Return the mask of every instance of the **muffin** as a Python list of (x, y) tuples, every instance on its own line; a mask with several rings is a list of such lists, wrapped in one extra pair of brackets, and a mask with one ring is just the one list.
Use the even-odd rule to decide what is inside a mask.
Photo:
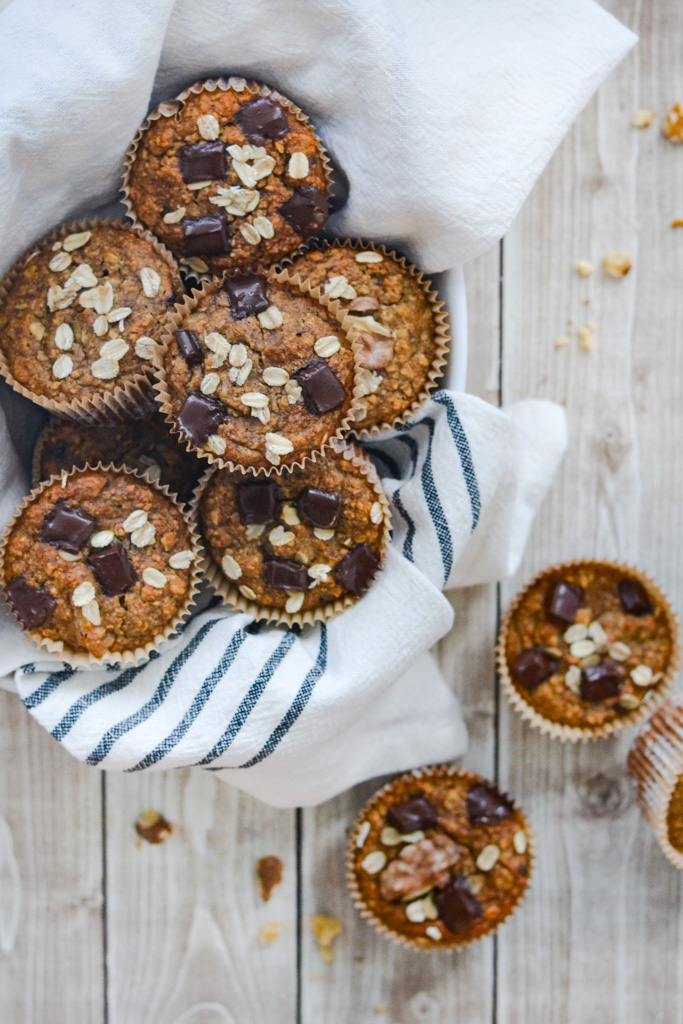
[(416, 770), (399, 776), (372, 796), (353, 824), (347, 858), (347, 878), (354, 901), (362, 916), (397, 943), (419, 949), (445, 949), (461, 946), (497, 929), (515, 908), (527, 888), (532, 866), (532, 840), (525, 816), (509, 796), (483, 777), (445, 765)]
[(323, 449), (346, 429), (352, 416), (356, 373), (355, 354), (337, 318), (313, 297), (281, 276), (244, 274), (211, 283), (180, 305), (168, 319), (163, 351), (158, 355), (157, 390), (160, 407), (174, 431), (202, 456), (223, 466), (267, 473), (302, 462)]
[(678, 623), (667, 601), (655, 584), (633, 568), (609, 562), (582, 560), (547, 569), (534, 578), (516, 598), (505, 619), (498, 642), (498, 660), (504, 689), (513, 706), (533, 725), (562, 739), (583, 740), (609, 735), (642, 718), (670, 688), (679, 659)]
[(345, 324), (351, 337), (357, 337), (361, 344), (359, 358), (361, 366), (361, 407), (355, 418), (354, 429), (360, 431), (389, 427), (408, 418), (435, 387), (444, 366), (449, 337), (446, 315), (430, 282), (403, 258), (385, 249), (349, 242), (336, 241), (313, 249), (294, 259), (290, 269), (332, 299), (338, 299), (340, 309), (349, 314)]
[(193, 453), (187, 451), (170, 432), (159, 412), (153, 408), (145, 418), (125, 420), (119, 423), (90, 425), (54, 418), (45, 427), (37, 440), (33, 462), (33, 481), (34, 485), (59, 473), (80, 466), (111, 463), (138, 471), (152, 481), (165, 486), (184, 503), (189, 502), (205, 466)]
[(0, 371), (14, 389), (47, 409), (76, 418), (110, 418), (149, 399), (152, 370), (150, 359), (158, 338), (160, 321), (182, 291), (175, 260), (153, 237), (124, 223), (97, 222), (72, 225), (42, 239), (13, 266), (0, 285)]
[(273, 477), (258, 479), (227, 470), (214, 471), (199, 488), (196, 501), (199, 525), (210, 560), (207, 577), (226, 602), (247, 609), (256, 617), (289, 624), (329, 618), (355, 602), (370, 587), (382, 565), (389, 532), (389, 507), (373, 464), (357, 449), (341, 444), (315, 461)]
[(194, 271), (218, 274), (267, 265), (300, 248), (307, 239), (319, 233), (327, 220), (330, 183), (326, 153), (304, 114), (286, 98), (253, 81), (235, 78), (199, 82), (173, 100), (162, 103), (148, 118), (136, 136), (127, 157), (124, 194), (129, 210)]
[(40, 485), (25, 501), (4, 533), (0, 555), (0, 580), (11, 610), (31, 639), (72, 665), (90, 665), (100, 662), (138, 662), (176, 629), (196, 593), (201, 552), (194, 528), (167, 492), (127, 471), (100, 467), (74, 471)]
[(652, 827), (662, 850), (669, 861), (679, 870), (683, 870), (683, 696), (679, 693), (665, 700), (644, 726), (635, 740), (628, 758), (628, 768), (636, 783), (638, 800), (644, 815)]

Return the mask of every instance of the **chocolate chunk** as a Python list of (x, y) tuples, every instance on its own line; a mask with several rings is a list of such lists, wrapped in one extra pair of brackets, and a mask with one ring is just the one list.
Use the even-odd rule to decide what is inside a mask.
[(231, 230), (226, 216), (222, 214), (211, 214), (193, 218), (186, 218), (181, 222), (184, 238), (184, 255), (189, 256), (218, 255), (228, 253), (231, 247)]
[(341, 513), (343, 500), (341, 495), (331, 492), (324, 491), (313, 487), (305, 487), (299, 494), (297, 500), (298, 511), (302, 520), (313, 527), (328, 529), (334, 528), (339, 521)]
[(493, 784), (483, 781), (470, 786), (467, 797), (467, 813), (470, 824), (475, 825), (486, 825), (495, 824), (508, 819), (513, 813), (513, 805), (511, 800), (497, 789)]
[(344, 402), (347, 396), (346, 390), (339, 380), (334, 371), (324, 359), (317, 359), (296, 370), (293, 375), (302, 389), (306, 407), (312, 415), (321, 415), (338, 407)]
[(236, 274), (226, 278), (224, 286), (234, 320), (239, 320), (262, 312), (269, 307), (270, 303), (266, 293), (266, 280), (263, 276), (250, 273), (245, 274)]
[(213, 180), (227, 178), (228, 172), (225, 144), (219, 140), (199, 143), (182, 147), (178, 152), (178, 159), (181, 175), (185, 183), (192, 183), (207, 180)]
[(434, 900), (441, 920), (450, 933), (456, 934), (464, 929), (473, 921), (483, 915), (483, 909), (476, 897), (471, 891), (465, 878), (457, 874), (444, 889), (435, 893)]
[(248, 142), (260, 145), (268, 139), (273, 140), (280, 139), (289, 133), (290, 129), (286, 113), (278, 103), (267, 97), (259, 97), (241, 105), (235, 116), (235, 120), (241, 129)]
[(295, 560), (272, 557), (264, 561), (263, 574), (266, 586), (273, 589), (304, 591), (308, 588), (309, 580), (306, 566)]
[(196, 334), (189, 330), (179, 329), (174, 332), (179, 353), (185, 360), (188, 366), (197, 365), (202, 363), (204, 359), (204, 352), (200, 342)]
[(244, 525), (253, 524), (267, 524), (277, 520), (280, 501), (280, 492), (277, 482), (270, 480), (261, 480), (259, 481), (247, 481), (236, 485), (236, 504), (240, 520)]
[(91, 568), (96, 579), (106, 596), (114, 596), (125, 592), (131, 588), (138, 578), (131, 562), (126, 546), (121, 542), (117, 541), (102, 549), (91, 551), (87, 559), (87, 563)]
[(326, 196), (313, 186), (303, 186), (295, 190), (290, 198), (285, 201), (279, 208), (279, 212), (285, 220), (297, 233), (306, 238), (318, 233), (323, 227), (327, 219), (328, 213), (328, 202)]
[(641, 616), (653, 613), (654, 607), (645, 588), (639, 581), (630, 578), (626, 578), (618, 582), (618, 589), (619, 597), (623, 607), (627, 614)]
[(380, 557), (374, 549), (363, 542), (350, 549), (348, 553), (333, 567), (333, 576), (342, 587), (356, 596), (360, 596), (367, 590), (379, 569)]
[(437, 825), (438, 816), (436, 806), (425, 796), (416, 796), (402, 803), (388, 807), (387, 817), (388, 821), (400, 834), (408, 834), (418, 830), (423, 830), (433, 828)]
[(598, 702), (618, 695), (622, 690), (624, 683), (624, 672), (620, 665), (613, 660), (607, 659), (597, 664), (583, 669), (581, 674), (580, 695), (582, 699), (591, 702)]
[(510, 666), (510, 671), (514, 681), (528, 690), (532, 690), (548, 679), (557, 669), (559, 663), (544, 647), (535, 647), (526, 649), (516, 656)]
[(190, 393), (184, 402), (176, 421), (181, 430), (193, 445), (201, 445), (212, 435), (227, 416), (227, 409), (220, 400), (210, 396), (206, 396), (197, 390)]
[(69, 506), (65, 500), (60, 498), (44, 518), (41, 531), (41, 540), (54, 546), (72, 553), (78, 553), (85, 545), (94, 531), (97, 524), (96, 519), (82, 509), (74, 506)]
[(25, 628), (32, 629), (39, 627), (47, 621), (56, 607), (57, 601), (49, 592), (44, 589), (30, 585), (22, 575), (11, 580), (6, 586), (7, 597), (16, 615)]
[(546, 604), (546, 611), (549, 619), (558, 625), (568, 625), (574, 622), (576, 613), (584, 598), (584, 593), (582, 588), (566, 581), (561, 580), (556, 582), (547, 595)]

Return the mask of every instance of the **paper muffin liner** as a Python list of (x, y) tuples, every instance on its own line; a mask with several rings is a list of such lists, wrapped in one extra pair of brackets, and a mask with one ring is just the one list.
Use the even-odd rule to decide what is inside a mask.
[[(309, 461), (314, 462), (335, 442), (348, 434), (355, 412), (362, 397), (361, 392), (359, 356), (361, 346), (359, 341), (348, 341), (354, 357), (355, 367), (351, 406), (334, 433), (319, 447), (312, 449), (296, 461), (287, 462), (285, 456), (279, 466), (244, 466), (196, 447), (181, 433), (174, 418), (164, 361), (168, 346), (172, 342), (174, 333), (188, 313), (196, 309), (202, 299), (222, 287), (226, 276), (204, 283), (171, 310), (165, 319), (161, 341), (153, 358), (156, 380), (154, 385), (156, 401), (171, 431), (185, 448), (211, 463), (231, 471), (238, 471), (258, 477), (279, 476), (283, 471), (304, 467)], [(329, 300), (296, 276), (284, 271), (276, 273), (272, 270), (266, 273), (269, 279), (288, 284), (306, 294), (323, 306), (332, 319), (338, 321), (341, 331), (347, 334), (337, 300)]]
[[(248, 92), (255, 96), (268, 97), (278, 102), (302, 124), (309, 129), (316, 141), (326, 183), (328, 204), (331, 200), (333, 187), (333, 168), (324, 144), (308, 116), (295, 104), (281, 93), (258, 81), (237, 76), (222, 77), (196, 81), (172, 99), (163, 101), (149, 113), (137, 131), (126, 153), (124, 160), (124, 174), (121, 190), (122, 201), (126, 207), (128, 217), (135, 223), (146, 227), (140, 219), (130, 195), (130, 177), (137, 158), (138, 149), (146, 131), (153, 122), (163, 117), (171, 118), (177, 115), (190, 95), (218, 89), (225, 91), (232, 89), (236, 92)], [(209, 265), (200, 257), (178, 257), (181, 269), (199, 282), (210, 281), (212, 277)], [(255, 258), (251, 265), (235, 271), (241, 273), (260, 272), (275, 263), (276, 259), (264, 260)], [(303, 238), (301, 244), (294, 248), (288, 256), (304, 252), (308, 244)]]
[(151, 653), (176, 633), (190, 615), (203, 578), (205, 556), (196, 524), (189, 510), (185, 510), (167, 486), (150, 481), (141, 473), (110, 462), (106, 464), (98, 463), (52, 475), (49, 479), (41, 482), (22, 500), (0, 538), (0, 589), (5, 590), (5, 561), (8, 542), (14, 528), (26, 508), (50, 486), (60, 480), (64, 482), (72, 477), (99, 471), (134, 477), (165, 496), (180, 513), (189, 532), (191, 549), (194, 555), (188, 594), (180, 609), (162, 630), (143, 646), (119, 651), (110, 651), (99, 657), (86, 652), (73, 650), (61, 642), (42, 636), (39, 629), (31, 630), (24, 627), (14, 612), (5, 595), (6, 606), (24, 635), (41, 649), (46, 651), (71, 667), (88, 669), (103, 665), (118, 664), (122, 667), (138, 665), (149, 659)]
[[(398, 428), (412, 419), (437, 387), (446, 365), (451, 343), (450, 325), (444, 302), (440, 299), (429, 278), (403, 256), (385, 246), (370, 241), (343, 239), (311, 241), (303, 253), (342, 248), (353, 252), (368, 251), (375, 252), (396, 262), (419, 284), (430, 306), (434, 320), (434, 337), (436, 341), (436, 351), (429, 369), (424, 388), (408, 407), (392, 421), (384, 421), (369, 428), (353, 429), (361, 441), (370, 441)], [(355, 316), (347, 311), (342, 311), (342, 324), (347, 330), (354, 325)], [(302, 253), (297, 252), (283, 260), (277, 265), (276, 270), (289, 268), (290, 263)], [(296, 273), (297, 269), (294, 265), (291, 270)], [(300, 279), (305, 280), (300, 272)]]
[[(563, 741), (582, 742), (615, 735), (643, 721), (652, 711), (655, 705), (672, 690), (680, 663), (679, 621), (668, 599), (655, 582), (635, 567), (627, 564), (598, 559), (587, 558), (575, 560), (546, 568), (535, 575), (518, 593), (503, 619), (496, 647), (496, 657), (501, 686), (510, 704), (531, 726), (552, 737)], [(556, 722), (540, 714), (524, 697), (512, 680), (507, 663), (506, 654), (507, 635), (511, 621), (522, 599), (530, 588), (547, 575), (576, 567), (582, 565), (604, 566), (615, 569), (639, 581), (663, 608), (669, 628), (672, 645), (671, 658), (661, 680), (649, 689), (637, 708), (624, 712), (617, 718), (598, 726), (572, 726)]]
[(683, 852), (674, 847), (669, 837), (668, 818), (670, 802), (677, 784), (683, 773), (683, 694), (678, 693), (664, 702), (655, 712), (636, 737), (628, 756), (628, 769), (636, 784), (637, 798), (644, 816), (651, 826), (663, 852), (673, 866), (683, 871)]
[(536, 858), (535, 838), (531, 830), (525, 813), (508, 793), (493, 783), (501, 794), (509, 799), (521, 820), (521, 825), (527, 837), (528, 871), (525, 884), (514, 901), (500, 918), (479, 935), (463, 939), (450, 932), (436, 920), (432, 922), (442, 931), (442, 939), (436, 940), (426, 937), (413, 937), (405, 935), (386, 924), (378, 914), (367, 906), (362, 896), (355, 867), (355, 859), (358, 849), (356, 842), (363, 822), (371, 810), (390, 796), (395, 785), (405, 779), (450, 778), (460, 778), (472, 783), (491, 781), (476, 773), (466, 771), (449, 764), (441, 764), (415, 769), (396, 777), (373, 794), (358, 814), (350, 830), (345, 860), (346, 880), (354, 905), (362, 917), (373, 926), (375, 930), (401, 947), (422, 951), (441, 952), (464, 948), (496, 931), (514, 912), (525, 897), (530, 887)]
[[(255, 620), (286, 627), (309, 625), (336, 617), (366, 595), (355, 596), (349, 593), (333, 602), (329, 602), (319, 607), (290, 614), (283, 610), (262, 605), (244, 596), (238, 586), (227, 578), (213, 557), (209, 545), (202, 536), (203, 547), (205, 558), (204, 573), (209, 584), (221, 598), (224, 604), (248, 614)], [(335, 452), (353, 463), (372, 485), (383, 512), (379, 573), (383, 569), (391, 536), (391, 509), (379, 476), (372, 462), (359, 447), (344, 441), (336, 441), (333, 446)], [(190, 509), (201, 535), (201, 522), (199, 508), (202, 496), (210, 480), (219, 468), (213, 467), (208, 469), (196, 486)]]
[[(143, 408), (148, 405), (153, 394), (152, 386), (153, 370), (150, 362), (147, 369), (124, 381), (111, 392), (94, 393), (90, 396), (68, 401), (51, 399), (34, 392), (16, 380), (11, 371), (4, 352), (0, 348), (0, 373), (14, 390), (41, 407), (58, 416), (89, 422), (115, 422), (122, 419), (138, 416)], [(151, 245), (156, 253), (167, 263), (174, 276), (176, 294), (181, 295), (183, 291), (177, 263), (170, 251), (152, 234), (141, 226), (111, 219), (94, 218), (61, 226), (39, 240), (35, 245), (41, 247), (60, 240), (71, 234), (101, 227), (112, 227), (122, 231), (131, 232)], [(5, 302), (12, 288), (31, 256), (23, 254), (6, 273), (0, 282), (0, 306)]]

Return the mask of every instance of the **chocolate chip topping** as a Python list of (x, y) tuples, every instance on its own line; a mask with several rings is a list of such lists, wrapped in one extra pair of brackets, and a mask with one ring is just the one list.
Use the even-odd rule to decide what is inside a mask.
[(241, 105), (235, 116), (235, 120), (241, 129), (248, 142), (259, 145), (263, 144), (267, 139), (274, 140), (284, 137), (290, 130), (286, 113), (278, 103), (267, 97), (259, 97)]
[(266, 280), (263, 276), (250, 273), (234, 275), (226, 278), (224, 286), (233, 318), (238, 320), (255, 315), (267, 309), (270, 303), (266, 293)]
[(626, 578), (618, 582), (618, 591), (620, 600), (626, 613), (637, 616), (641, 616), (652, 613), (654, 609), (652, 602), (645, 588), (639, 581), (630, 578)]
[(263, 567), (263, 574), (266, 585), (272, 589), (303, 591), (308, 588), (309, 580), (306, 566), (294, 560), (273, 557), (266, 560)]
[(23, 576), (17, 576), (6, 585), (7, 597), (16, 615), (24, 627), (28, 629), (34, 629), (45, 623), (55, 609), (57, 601), (48, 591), (29, 585)]
[(416, 796), (404, 802), (388, 807), (387, 818), (390, 824), (402, 834), (409, 834), (415, 831), (433, 828), (437, 825), (438, 817), (437, 808), (426, 796)]
[(548, 592), (546, 603), (546, 611), (549, 619), (558, 625), (569, 625), (574, 622), (576, 613), (584, 598), (584, 593), (582, 588), (566, 581), (560, 580), (555, 583)]
[(190, 330), (180, 329), (174, 332), (179, 353), (185, 360), (188, 366), (197, 365), (202, 363), (204, 359), (204, 352), (200, 342), (196, 334)]
[(342, 587), (356, 596), (360, 596), (367, 590), (379, 569), (380, 557), (374, 549), (367, 544), (363, 543), (355, 546), (333, 567), (333, 576)]
[(197, 390), (190, 393), (184, 402), (176, 421), (182, 432), (192, 444), (201, 445), (212, 435), (227, 416), (227, 409), (220, 400), (210, 396), (206, 396)]
[(328, 363), (323, 359), (317, 359), (296, 370), (293, 375), (302, 389), (306, 408), (312, 415), (321, 415), (334, 409), (343, 404), (347, 396), (346, 390)]
[(620, 665), (613, 660), (607, 659), (596, 665), (584, 668), (581, 674), (580, 695), (583, 700), (596, 702), (617, 696), (622, 690), (624, 683), (624, 672)]
[(189, 256), (219, 255), (229, 253), (231, 246), (231, 230), (227, 217), (222, 214), (210, 214), (199, 217), (183, 219), (181, 223), (184, 239), (184, 255)]
[(294, 190), (291, 197), (282, 204), (279, 209), (280, 214), (291, 227), (305, 239), (317, 233), (324, 227), (328, 214), (328, 202), (326, 196), (313, 186), (307, 185)]
[(253, 524), (267, 524), (277, 520), (280, 501), (280, 493), (278, 485), (275, 481), (267, 480), (247, 481), (236, 485), (236, 504), (240, 520), (244, 525)]
[(87, 563), (91, 568), (96, 579), (106, 596), (113, 596), (124, 593), (132, 587), (138, 578), (130, 560), (127, 548), (122, 542), (114, 542), (107, 547), (99, 550), (91, 551), (87, 559)]
[(80, 508), (68, 505), (64, 499), (58, 499), (56, 503), (44, 518), (41, 531), (41, 540), (54, 546), (72, 553), (78, 553), (85, 545), (94, 531), (97, 524), (95, 518)]
[(489, 783), (483, 781), (475, 784), (468, 790), (467, 801), (467, 813), (469, 821), (472, 825), (487, 825), (499, 823), (510, 818), (514, 810), (512, 801), (495, 787)]
[(443, 890), (435, 893), (434, 900), (441, 921), (450, 932), (456, 934), (465, 928), (474, 920), (483, 915), (483, 908), (469, 887), (465, 878), (460, 875), (456, 875)]
[(343, 500), (341, 495), (311, 487), (305, 487), (299, 494), (297, 500), (298, 511), (302, 520), (313, 527), (328, 529), (334, 528), (339, 521), (341, 513)]
[(185, 183), (192, 183), (207, 180), (213, 180), (226, 178), (228, 173), (225, 144), (219, 140), (184, 146), (178, 152), (178, 159), (181, 175)]
[(557, 670), (558, 662), (544, 647), (534, 647), (525, 649), (516, 656), (509, 667), (513, 680), (519, 685), (528, 690), (533, 690), (548, 679)]

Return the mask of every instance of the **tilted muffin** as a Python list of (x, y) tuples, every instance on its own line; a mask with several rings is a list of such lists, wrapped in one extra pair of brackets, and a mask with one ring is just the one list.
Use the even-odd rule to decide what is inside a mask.
[(25, 500), (3, 537), (0, 568), (3, 590), (18, 621), (32, 640), (73, 665), (110, 661), (138, 662), (173, 632), (187, 611), (197, 589), (201, 552), (195, 530), (174, 500), (165, 491), (125, 470), (87, 468), (42, 484)]
[(217, 274), (267, 265), (300, 248), (308, 238), (319, 233), (327, 218), (330, 186), (326, 153), (304, 114), (287, 99), (256, 82), (234, 78), (199, 82), (172, 101), (165, 101), (150, 115), (136, 137), (128, 154), (124, 193), (132, 215), (136, 216), (193, 270)]
[(212, 563), (207, 571), (208, 578), (227, 602), (247, 609), (257, 617), (282, 622), (311, 622), (337, 614), (363, 595), (380, 571), (389, 534), (389, 507), (373, 464), (359, 449), (338, 443), (332, 451), (303, 467), (261, 480), (226, 470), (215, 471), (199, 490), (196, 502), (200, 527)]
[(354, 421), (354, 429), (360, 431), (391, 426), (406, 419), (435, 387), (444, 365), (449, 339), (447, 317), (430, 282), (403, 258), (384, 249), (351, 242), (334, 241), (315, 248), (294, 259), (289, 269), (323, 291), (329, 298), (338, 300), (340, 309), (349, 314), (345, 324), (351, 338), (358, 338), (361, 344), (359, 358), (363, 371), (360, 376), (361, 407)]
[(149, 235), (124, 223), (74, 224), (41, 240), (13, 266), (0, 285), (0, 370), (14, 389), (51, 411), (77, 418), (106, 418), (123, 410), (136, 408), (149, 397), (152, 372), (150, 360), (158, 338), (161, 319), (183, 291), (177, 267), (170, 253)]
[(635, 739), (628, 758), (628, 768), (636, 783), (638, 801), (645, 817), (652, 827), (663, 852), (672, 865), (683, 871), (683, 699), (680, 692), (666, 699), (644, 725)]
[(205, 466), (192, 452), (187, 452), (172, 433), (155, 406), (145, 418), (124, 420), (116, 423), (88, 424), (54, 418), (45, 427), (37, 440), (33, 463), (33, 485), (63, 471), (79, 466), (113, 463), (144, 474), (149, 480), (165, 486), (183, 502), (189, 501)]
[(352, 414), (357, 371), (354, 353), (342, 327), (331, 312), (295, 284), (270, 276), (237, 275), (215, 282), (194, 293), (169, 316), (157, 376), (157, 397), (162, 411), (174, 431), (199, 454), (223, 466), (267, 473), (301, 462), (320, 451), (347, 428)]
[(536, 727), (562, 739), (583, 740), (609, 735), (641, 719), (670, 689), (679, 659), (678, 623), (669, 603), (653, 582), (632, 567), (592, 560), (580, 560), (542, 571), (517, 596), (504, 621), (498, 643), (498, 661), (504, 689), (513, 706)]
[(398, 777), (371, 796), (352, 827), (347, 857), (347, 879), (357, 908), (377, 929), (400, 944), (419, 949), (446, 949), (460, 946), (493, 931), (512, 913), (528, 886), (532, 865), (532, 840), (526, 817), (506, 793), (481, 776), (444, 765), (414, 770)]

